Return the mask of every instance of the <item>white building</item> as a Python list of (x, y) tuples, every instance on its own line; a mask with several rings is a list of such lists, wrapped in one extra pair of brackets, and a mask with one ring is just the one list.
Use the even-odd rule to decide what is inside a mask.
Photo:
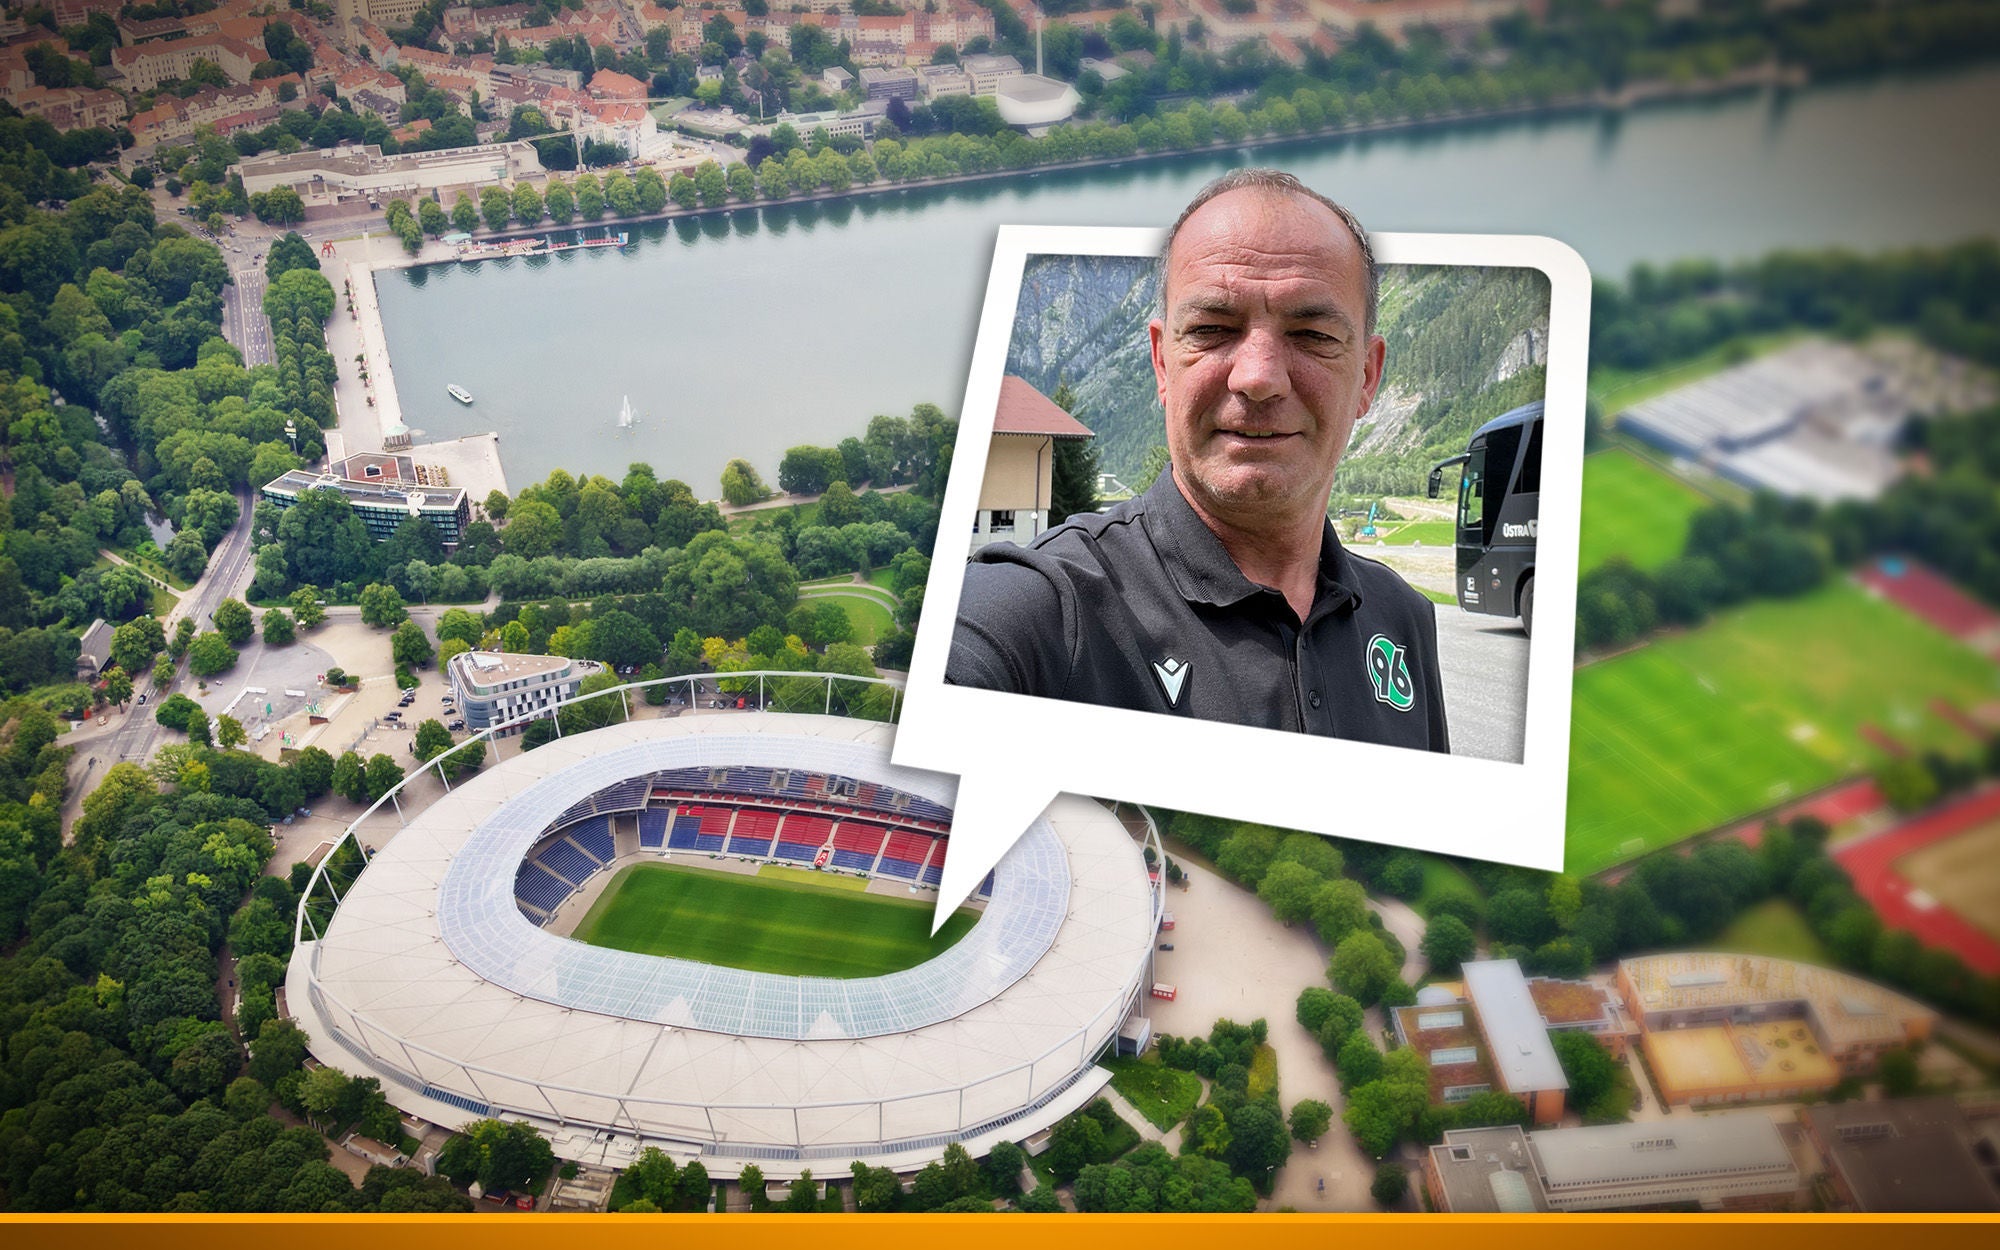
[[(565, 657), (474, 651), (455, 655), (447, 666), (447, 678), (469, 731), (475, 732), (551, 709), (578, 693), (582, 677), (597, 671), (598, 665)], [(504, 732), (520, 732), (520, 727)]]

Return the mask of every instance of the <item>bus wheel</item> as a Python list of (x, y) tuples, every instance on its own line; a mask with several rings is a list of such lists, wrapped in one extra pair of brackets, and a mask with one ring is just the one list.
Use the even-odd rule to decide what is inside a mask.
[(1523, 585), (1520, 600), (1520, 611), (1523, 633), (1532, 638), (1532, 623), (1534, 603), (1534, 580), (1531, 575)]

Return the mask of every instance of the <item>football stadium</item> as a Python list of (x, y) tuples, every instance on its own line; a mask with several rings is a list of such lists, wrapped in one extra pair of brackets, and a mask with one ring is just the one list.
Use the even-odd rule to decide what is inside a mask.
[(1109, 1078), (1096, 1060), (1117, 1046), (1146, 989), (1163, 899), (1147, 864), (1158, 843), (1094, 802), (1064, 795), (1022, 837), (935, 940), (929, 930), (948, 839), (955, 779), (891, 765), (892, 726), (844, 717), (735, 710), (636, 722), (565, 737), (490, 766), (407, 819), (327, 908), (308, 889), (284, 996), (319, 1062), (377, 1079), (399, 1109), (452, 1128), (487, 1115), (534, 1122), (562, 1158), (618, 1168), (650, 1145), (729, 1177), (753, 1162), (774, 1179), (862, 1162), (906, 1170), (936, 1158), (954, 1141), (979, 1155), (1002, 1139), (1023, 1141), (1087, 1102)]

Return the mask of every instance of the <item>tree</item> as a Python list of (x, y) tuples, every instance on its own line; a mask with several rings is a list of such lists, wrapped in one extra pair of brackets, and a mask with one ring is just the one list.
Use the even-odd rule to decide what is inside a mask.
[(215, 610), (213, 617), (217, 632), (232, 646), (240, 646), (251, 638), (254, 632), (254, 622), (251, 611), (245, 603), (233, 598), (225, 598)]
[(367, 786), (366, 764), (356, 752), (351, 750), (343, 753), (335, 762), (331, 777), (331, 787), (333, 792), (352, 802), (362, 802), (367, 796)]
[(313, 628), (324, 622), (325, 612), (319, 601), (321, 597), (318, 587), (309, 584), (296, 588), (287, 599), (295, 615), (297, 626), (302, 629)]
[(395, 629), (391, 639), (392, 659), (398, 664), (418, 667), (428, 663), (434, 657), (434, 648), (423, 627), (413, 620), (406, 619)]
[(1371, 1185), (1371, 1195), (1377, 1204), (1385, 1209), (1399, 1204), (1407, 1194), (1408, 1188), (1407, 1170), (1399, 1163), (1387, 1162), (1379, 1164)]
[(724, 497), (731, 505), (740, 507), (759, 502), (768, 497), (771, 492), (755, 468), (746, 461), (734, 458), (725, 467), (721, 480)]
[(391, 757), (383, 753), (377, 753), (368, 759), (365, 772), (367, 796), (370, 801), (379, 799), (403, 780), (405, 775), (403, 768)]
[(111, 656), (113, 663), (129, 673), (136, 673), (148, 667), (154, 658), (165, 647), (165, 633), (158, 620), (150, 615), (143, 615), (116, 627), (113, 633)]
[(419, 725), (414, 735), (414, 746), (417, 758), (428, 763), (453, 745), (451, 735), (442, 722), (434, 718), (428, 718)]
[(216, 719), (215, 743), (221, 748), (228, 749), (245, 744), (248, 740), (247, 734), (240, 721), (230, 715), (219, 715)]
[(620, 668), (638, 666), (656, 659), (663, 652), (658, 638), (648, 626), (632, 613), (618, 609), (613, 609), (595, 616), (591, 621), (587, 658), (596, 659)]
[(1551, 1031), (1550, 1040), (1569, 1085), (1567, 1102), (1588, 1116), (1590, 1108), (1612, 1091), (1618, 1077), (1618, 1065), (1603, 1044), (1589, 1034), (1574, 1030)]
[(1329, 965), (1329, 977), (1335, 987), (1364, 1005), (1374, 1005), (1399, 971), (1399, 965), (1384, 943), (1370, 931), (1353, 932), (1339, 943)]
[[(1073, 515), (1094, 512), (1097, 507), (1098, 456), (1092, 438), (1060, 438), (1054, 440), (1050, 505), (1050, 524), (1059, 524)], [(1051, 400), (1066, 412), (1074, 412), (1077, 400), (1072, 389), (1064, 382), (1058, 386)]]
[(455, 1184), (466, 1187), (476, 1180), (486, 1192), (538, 1188), (555, 1164), (552, 1147), (529, 1122), (485, 1119), (472, 1122), (448, 1142), (438, 1157), (438, 1169)]
[(1289, 1116), (1289, 1125), (1292, 1136), (1299, 1141), (1312, 1142), (1319, 1140), (1331, 1126), (1332, 1108), (1325, 1102), (1313, 1099), (1305, 1099), (1295, 1104)]
[(1278, 1112), (1260, 1103), (1250, 1101), (1226, 1114), (1232, 1141), (1224, 1158), (1234, 1172), (1260, 1184), (1267, 1182), (1271, 1174), (1289, 1158), (1292, 1149), (1290, 1133)]
[(226, 671), (234, 666), (238, 658), (238, 653), (220, 633), (211, 631), (200, 634), (190, 646), (188, 654), (190, 671), (198, 677), (206, 678)]
[(262, 629), (264, 641), (268, 645), (280, 646), (292, 644), (297, 636), (293, 618), (282, 608), (274, 608), (266, 611), (262, 619)]
[(105, 693), (106, 699), (122, 708), (132, 696), (135, 684), (122, 668), (114, 666), (104, 672)]
[(1322, 876), (1296, 861), (1273, 864), (1257, 887), (1258, 896), (1270, 906), (1275, 917), (1287, 927), (1306, 919), (1312, 912), (1314, 903), (1323, 884)]
[(1337, 945), (1350, 934), (1366, 927), (1369, 915), (1366, 893), (1358, 882), (1345, 878), (1325, 882), (1314, 897), (1311, 916), (1314, 927), (1322, 942)]
[(1427, 926), (1420, 948), (1434, 972), (1447, 975), (1456, 971), (1461, 963), (1473, 953), (1476, 944), (1473, 933), (1463, 920), (1452, 914), (1439, 914), (1432, 917)]
[(367, 625), (379, 627), (393, 626), (405, 620), (407, 615), (403, 599), (398, 591), (392, 586), (380, 583), (372, 583), (362, 589), (359, 598), (362, 621)]

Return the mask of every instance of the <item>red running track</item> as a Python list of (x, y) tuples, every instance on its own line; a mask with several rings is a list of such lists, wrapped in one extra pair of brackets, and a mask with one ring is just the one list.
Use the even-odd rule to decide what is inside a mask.
[(1833, 856), (1852, 877), (1857, 892), (1876, 909), (1886, 927), (1908, 930), (1928, 945), (1940, 946), (1957, 954), (1971, 968), (1984, 975), (2000, 975), (2000, 942), (1940, 902), (1927, 909), (1916, 907), (1908, 897), (1915, 887), (1894, 869), (1894, 862), (1906, 854), (2000, 819), (2000, 787), (1992, 788), (1907, 822), (1881, 834), (1833, 849)]
[(1901, 560), (1901, 573), (1893, 576), (1883, 569), (1881, 560), (1866, 566), (1858, 576), (1862, 583), (1945, 632), (1959, 638), (1968, 638), (2000, 625), (2000, 615), (1976, 600), (1947, 579), (1917, 561)]
[(1863, 778), (1834, 787), (1800, 803), (1784, 808), (1773, 816), (1745, 823), (1730, 834), (1753, 849), (1760, 844), (1763, 827), (1773, 819), (1782, 824), (1802, 816), (1814, 816), (1832, 830), (1883, 807), (1885, 801), (1873, 780)]

